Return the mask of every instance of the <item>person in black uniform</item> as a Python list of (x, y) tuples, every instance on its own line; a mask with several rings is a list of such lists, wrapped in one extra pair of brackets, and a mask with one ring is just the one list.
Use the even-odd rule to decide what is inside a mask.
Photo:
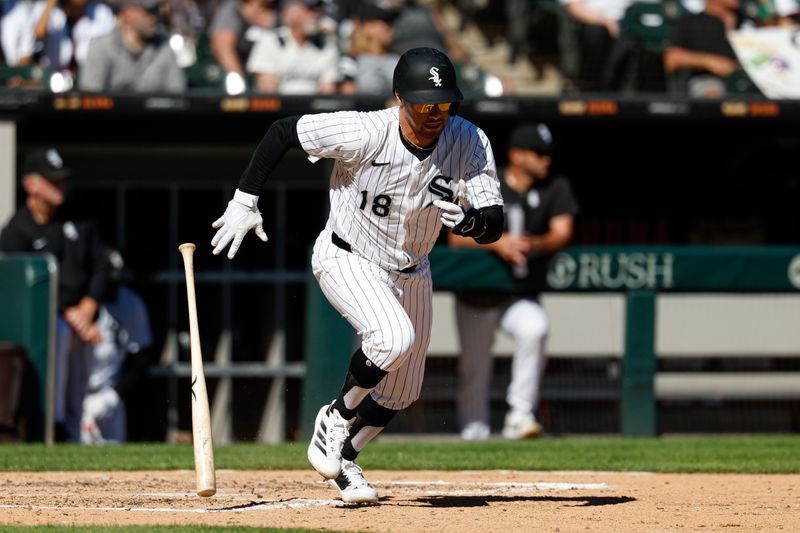
[(60, 214), (64, 198), (64, 181), (70, 174), (56, 148), (32, 151), (22, 164), (22, 186), (27, 196), (24, 203), (13, 216), (0, 234), (0, 252), (49, 252), (58, 260), (59, 272), (58, 281), (55, 380), (55, 418), (58, 439), (79, 442), (82, 411), (93, 347), (101, 341), (101, 334), (96, 323), (99, 306), (109, 287), (109, 267), (104, 247), (92, 222), (67, 219)]
[(490, 436), (489, 398), (492, 359), (489, 353), (498, 327), (513, 338), (516, 346), (512, 361), (511, 379), (506, 398), (508, 408), (501, 435), (509, 440), (535, 437), (543, 431), (535, 415), (538, 405), (540, 384), (546, 363), (545, 342), (549, 327), (547, 316), (538, 301), (538, 294), (545, 286), (547, 269), (550, 258), (569, 243), (573, 234), (573, 222), (579, 208), (569, 183), (564, 177), (549, 177), (552, 149), (552, 136), (545, 124), (523, 124), (514, 130), (510, 136), (507, 167), (502, 172), (501, 188), (504, 201), (505, 227), (501, 239), (489, 245), (477, 245), (474, 241), (449, 234), (449, 244), (454, 247), (477, 247), (491, 250), (503, 259), (514, 276), (519, 279), (521, 290), (516, 294), (478, 291), (456, 293), (456, 315), (461, 347), (458, 412), (464, 440), (483, 440)]

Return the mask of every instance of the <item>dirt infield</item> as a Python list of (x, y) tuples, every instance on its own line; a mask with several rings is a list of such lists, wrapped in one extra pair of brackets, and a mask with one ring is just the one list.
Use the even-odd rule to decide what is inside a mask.
[(379, 506), (346, 506), (336, 499), (338, 494), (313, 473), (304, 471), (217, 471), (217, 496), (202, 499), (193, 494), (194, 472), (159, 472), (97, 472), (1, 473), (3, 491), (0, 497), (0, 525), (81, 524), (106, 525), (127, 524), (195, 524), (228, 526), (301, 527), (347, 531), (408, 532), (605, 531), (623, 532), (702, 531), (797, 531), (800, 526), (800, 475), (682, 474), (488, 471), (456, 472), (422, 471), (370, 471), (366, 473), (382, 497)]

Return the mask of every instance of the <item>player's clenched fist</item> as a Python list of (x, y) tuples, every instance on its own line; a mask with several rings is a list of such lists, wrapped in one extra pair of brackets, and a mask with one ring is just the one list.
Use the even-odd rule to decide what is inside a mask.
[(257, 206), (258, 196), (245, 193), (237, 189), (232, 200), (228, 204), (227, 208), (221, 217), (212, 223), (212, 227), (218, 229), (210, 244), (214, 246), (213, 254), (217, 255), (231, 243), (227, 258), (233, 259), (241, 244), (244, 237), (249, 230), (253, 229), (257, 237), (266, 243), (268, 239), (262, 225), (262, 216)]

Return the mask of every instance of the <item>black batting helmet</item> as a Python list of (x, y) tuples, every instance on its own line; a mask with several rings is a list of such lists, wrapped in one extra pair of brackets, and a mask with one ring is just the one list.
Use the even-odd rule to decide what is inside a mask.
[(442, 52), (433, 48), (422, 47), (410, 49), (401, 56), (395, 68), (393, 76), (393, 90), (400, 94), (407, 101), (416, 104), (428, 104), (448, 102), (457, 102), (463, 100), (463, 95), (457, 86), (455, 69), (449, 58)]

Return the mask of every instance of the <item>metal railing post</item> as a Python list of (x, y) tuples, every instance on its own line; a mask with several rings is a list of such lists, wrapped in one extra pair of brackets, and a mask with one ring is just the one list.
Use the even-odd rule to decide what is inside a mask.
[(657, 361), (655, 355), (655, 290), (629, 290), (627, 296), (625, 324), (625, 350), (622, 366), (622, 392), (621, 405), (622, 435), (627, 436), (653, 436), (657, 435), (656, 404), (654, 390), (654, 376), (657, 369)]

